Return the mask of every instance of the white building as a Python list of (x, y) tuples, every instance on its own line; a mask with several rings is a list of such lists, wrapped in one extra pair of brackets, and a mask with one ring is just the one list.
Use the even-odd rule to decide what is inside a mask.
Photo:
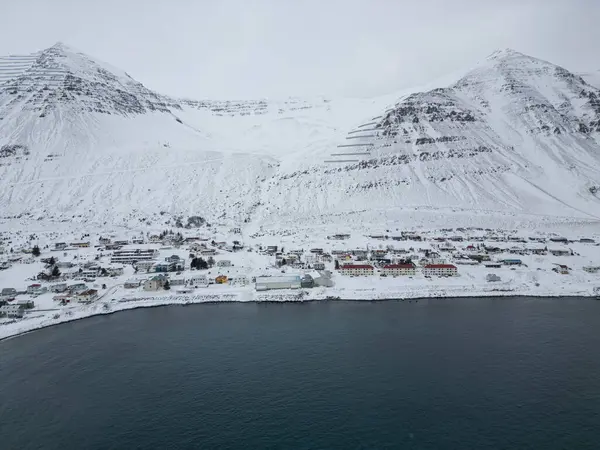
[(423, 267), (423, 275), (428, 276), (456, 276), (458, 273), (457, 267), (451, 264), (430, 264)]
[(11, 318), (18, 318), (23, 317), (24, 313), (24, 311), (21, 305), (15, 304), (6, 304), (8, 305), (1, 306), (0, 309), (0, 316), (5, 316)]
[(132, 264), (139, 261), (145, 261), (154, 259), (157, 253), (157, 250), (151, 249), (125, 249), (121, 250), (115, 250), (111, 258), (111, 263)]
[(277, 289), (299, 289), (301, 286), (301, 277), (297, 275), (293, 276), (284, 276), (262, 277), (257, 277), (256, 280), (255, 287), (257, 291), (263, 291)]
[(188, 285), (193, 286), (200, 286), (204, 287), (208, 286), (209, 282), (207, 276), (203, 274), (194, 274), (188, 278)]
[(137, 271), (145, 272), (149, 272), (152, 268), (156, 262), (155, 260), (142, 260), (144, 261), (139, 261), (135, 263), (135, 267), (139, 270)]
[(592, 273), (596, 273), (600, 272), (600, 266), (587, 266), (583, 267), (583, 269), (585, 272)]
[(74, 295), (74, 299), (79, 302), (85, 303), (86, 302), (90, 302), (96, 300), (98, 297), (98, 291), (94, 289), (89, 289), (78, 293)]
[(412, 264), (390, 264), (384, 266), (382, 270), (382, 274), (389, 276), (411, 276), (416, 274), (416, 267)]
[(44, 293), (48, 291), (46, 287), (42, 287), (41, 284), (33, 284), (28, 286), (26, 290), (27, 294), (36, 296)]
[(124, 286), (124, 288), (128, 289), (132, 289), (139, 288), (142, 282), (141, 281), (141, 280), (132, 279), (130, 280), (125, 281)]
[(230, 267), (232, 264), (230, 260), (220, 260), (216, 262), (216, 266), (219, 267)]
[(67, 284), (65, 283), (57, 283), (49, 286), (49, 290), (52, 292), (57, 293), (65, 292), (67, 289)]
[(169, 284), (172, 286), (185, 286), (186, 282), (185, 278), (182, 276), (172, 276), (174, 277), (169, 277)]
[(368, 276), (374, 274), (374, 270), (373, 266), (369, 265), (342, 265), (339, 270), (342, 275), (357, 276)]
[(249, 280), (247, 276), (245, 275), (236, 275), (229, 278), (229, 284), (232, 285), (244, 286), (248, 284), (249, 284)]

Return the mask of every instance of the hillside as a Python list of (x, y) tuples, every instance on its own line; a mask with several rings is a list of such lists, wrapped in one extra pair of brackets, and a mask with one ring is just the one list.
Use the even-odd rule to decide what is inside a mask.
[(251, 228), (329, 224), (347, 226), (349, 222), (427, 224), (433, 218), (440, 223), (453, 214), (465, 223), (477, 216), (481, 222), (495, 222), (498, 217), (539, 217), (543, 220), (595, 220), (600, 218), (600, 149), (598, 139), (600, 128), (600, 90), (563, 68), (511, 51), (497, 52), (448, 87), (372, 99), (330, 99), (326, 98), (243, 101), (201, 101), (173, 98), (153, 92), (123, 72), (60, 43), (36, 54), (0, 57), (0, 199), (3, 217), (17, 216), (109, 224), (165, 223), (171, 217), (196, 215), (230, 224), (248, 223)]

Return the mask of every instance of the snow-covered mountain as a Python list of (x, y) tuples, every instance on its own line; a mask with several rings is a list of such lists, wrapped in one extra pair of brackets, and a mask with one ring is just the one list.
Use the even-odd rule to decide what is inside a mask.
[(278, 226), (363, 221), (384, 223), (399, 221), (409, 224), (416, 212), (442, 217), (450, 211), (463, 211), (465, 218), (475, 215), (520, 215), (559, 216), (600, 219), (600, 90), (565, 69), (509, 50), (495, 53), (450, 86), (374, 99), (329, 99), (325, 98), (245, 101), (199, 101), (173, 98), (151, 91), (122, 71), (60, 44), (35, 54), (0, 58), (0, 202), (3, 216), (26, 214), (36, 217), (114, 223), (163, 220), (164, 216), (199, 215), (210, 220)]

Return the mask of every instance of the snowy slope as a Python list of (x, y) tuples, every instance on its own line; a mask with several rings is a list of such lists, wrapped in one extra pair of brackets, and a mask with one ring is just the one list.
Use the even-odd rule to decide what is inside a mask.
[[(598, 144), (600, 109), (600, 91), (564, 69), (510, 50), (495, 53), (451, 86), (405, 96), (394, 105), (349, 132), (343, 147), (337, 148), (341, 155), (332, 158), (351, 162), (300, 168), (290, 173), (278, 174), (267, 188), (265, 198), (275, 198), (276, 216), (286, 204), (295, 205), (296, 211), (286, 210), (291, 222), (301, 220), (298, 216), (309, 215), (313, 221), (355, 210), (378, 211), (402, 210), (411, 207), (437, 210), (450, 208), (578, 217), (596, 219), (600, 217), (600, 203), (595, 186), (600, 185), (600, 148)], [(274, 214), (265, 211), (266, 220)]]
[(151, 91), (122, 71), (61, 44), (31, 55), (0, 58), (0, 201), (3, 217), (27, 214), (36, 217), (118, 224), (163, 220), (165, 215), (199, 215), (211, 220), (267, 226), (345, 224), (349, 221), (413, 220), (415, 211), (441, 218), (450, 211), (462, 211), (464, 221), (474, 214), (561, 216), (595, 220), (600, 218), (600, 201), (595, 187), (600, 185), (599, 90), (560, 67), (511, 51), (498, 52), (448, 87), (371, 99), (292, 98), (279, 101), (201, 101), (171, 98)]

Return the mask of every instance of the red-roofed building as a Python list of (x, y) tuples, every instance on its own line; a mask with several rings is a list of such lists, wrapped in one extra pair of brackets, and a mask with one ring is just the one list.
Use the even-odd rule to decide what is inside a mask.
[(458, 273), (457, 267), (451, 264), (429, 264), (424, 266), (422, 271), (424, 276), (456, 276)]
[(412, 264), (390, 264), (384, 266), (382, 270), (382, 274), (388, 276), (408, 276), (416, 274), (416, 267)]
[(366, 276), (374, 274), (374, 270), (373, 266), (369, 265), (342, 265), (339, 270), (342, 275), (359, 276)]

